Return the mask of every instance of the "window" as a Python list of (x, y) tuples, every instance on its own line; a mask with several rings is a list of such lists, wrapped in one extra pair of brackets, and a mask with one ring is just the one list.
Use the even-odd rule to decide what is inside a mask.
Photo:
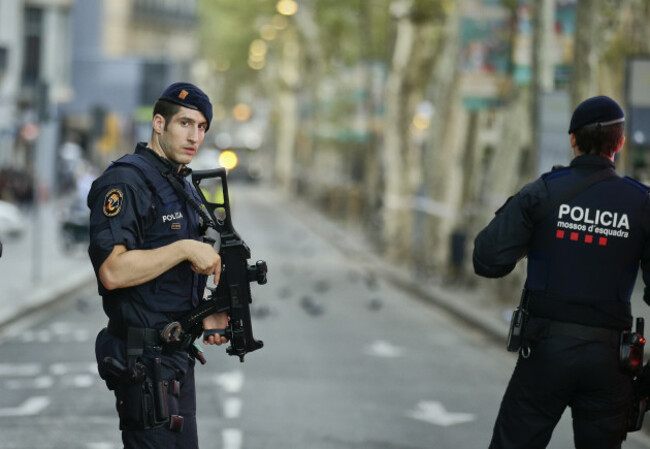
[(26, 86), (36, 86), (40, 78), (43, 29), (43, 9), (34, 7), (26, 7), (24, 13), (24, 55), (22, 73), (22, 83)]

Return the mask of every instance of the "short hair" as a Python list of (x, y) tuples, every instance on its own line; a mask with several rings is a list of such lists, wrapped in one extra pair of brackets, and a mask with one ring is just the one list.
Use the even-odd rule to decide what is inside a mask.
[(624, 123), (617, 123), (612, 125), (602, 126), (598, 125), (600, 124), (585, 126), (579, 129), (574, 132), (575, 139), (580, 152), (587, 154), (604, 155), (602, 156), (610, 157), (614, 154), (621, 140), (624, 136)]
[(154, 116), (158, 114), (162, 116), (165, 120), (165, 124), (164, 129), (166, 130), (174, 115), (180, 110), (181, 106), (178, 104), (163, 100), (159, 100), (154, 104), (153, 115)]

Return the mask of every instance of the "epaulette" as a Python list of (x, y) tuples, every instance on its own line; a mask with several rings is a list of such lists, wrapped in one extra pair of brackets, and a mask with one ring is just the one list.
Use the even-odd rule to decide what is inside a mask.
[(569, 174), (571, 172), (571, 168), (569, 167), (558, 165), (554, 165), (549, 173), (548, 171), (540, 176), (544, 179), (550, 179)]
[(645, 193), (649, 193), (650, 191), (650, 187), (628, 176), (621, 178), (626, 182), (630, 184), (635, 187), (641, 191)]
[(160, 176), (160, 173), (154, 167), (147, 163), (145, 158), (135, 153), (129, 153), (112, 162), (107, 169), (107, 170), (114, 167), (130, 167), (140, 173), (142, 178), (153, 194), (157, 194), (157, 190), (151, 179), (156, 176)]

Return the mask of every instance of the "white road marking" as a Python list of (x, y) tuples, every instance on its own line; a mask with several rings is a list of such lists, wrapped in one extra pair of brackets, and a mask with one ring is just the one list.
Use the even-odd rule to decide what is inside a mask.
[(65, 375), (71, 373), (86, 373), (97, 374), (97, 366), (95, 362), (74, 362), (70, 363), (57, 363), (50, 365), (49, 369), (51, 374), (59, 376)]
[(77, 388), (87, 388), (99, 381), (96, 363), (92, 362), (74, 362), (72, 363), (57, 363), (50, 365), (48, 369), (49, 373), (41, 375), (42, 367), (38, 364), (0, 364), (0, 378), (5, 377), (9, 377), (3, 383), (4, 387), (10, 390), (26, 390), (30, 389), (41, 390), (51, 388), (56, 383), (58, 378), (62, 386)]
[(238, 393), (242, 389), (244, 382), (244, 376), (242, 371), (236, 370), (229, 372), (223, 373), (214, 377), (214, 382), (222, 388), (228, 393)]
[(386, 341), (379, 340), (374, 342), (366, 349), (366, 353), (372, 355), (382, 357), (391, 358), (398, 357), (402, 355), (402, 350), (398, 347)]
[(24, 343), (32, 343), (36, 342), (43, 343), (50, 343), (54, 341), (61, 342), (81, 342), (90, 341), (91, 335), (89, 331), (85, 329), (78, 329), (71, 323), (61, 323), (54, 323), (47, 329), (42, 329), (38, 331), (25, 332), (14, 336), (15, 339)]
[(242, 400), (238, 398), (232, 397), (226, 399), (223, 403), (223, 412), (225, 417), (229, 419), (234, 419), (239, 417), (241, 412), (242, 406)]
[(90, 341), (90, 333), (86, 330), (80, 329), (73, 331), (72, 336), (73, 340), (77, 342), (83, 342)]
[(69, 333), (73, 331), (77, 328), (77, 324), (69, 322), (53, 322), (49, 326), (53, 333), (61, 335)]
[(68, 378), (62, 378), (62, 384), (71, 386), (75, 388), (87, 388), (92, 386), (99, 378), (88, 374), (79, 374), (71, 376), (68, 380)]
[(35, 342), (35, 336), (31, 333), (24, 333), (26, 334), (21, 334), (19, 338), (23, 343), (32, 343), (34, 340)]
[(90, 443), (86, 443), (86, 449), (118, 449), (118, 446), (115, 445), (111, 443), (105, 442), (94, 442)]
[(41, 370), (41, 365), (36, 363), (31, 364), (0, 364), (0, 377), (5, 376), (19, 377), (22, 376), (26, 377), (29, 376), (34, 376), (40, 374)]
[(50, 404), (50, 399), (45, 396), (36, 396), (28, 399), (19, 406), (17, 407), (0, 409), (0, 417), (32, 416), (38, 414)]
[(30, 379), (12, 379), (5, 381), (5, 387), (11, 390), (34, 389), (46, 389), (51, 388), (54, 384), (54, 380), (52, 376), (41, 376)]
[(35, 338), (37, 342), (44, 343), (50, 343), (52, 340), (52, 332), (48, 330), (42, 330), (35, 333)]
[(470, 413), (460, 413), (448, 412), (445, 408), (442, 403), (435, 401), (422, 401), (418, 403), (416, 410), (407, 413), (407, 416), (436, 425), (445, 427), (472, 421), (475, 419), (475, 415)]
[[(243, 372), (239, 370), (219, 374), (213, 378), (214, 382), (222, 388), (225, 392), (233, 394), (241, 392), (244, 382), (244, 376)], [(243, 440), (243, 434), (240, 429), (230, 428), (222, 430), (222, 449), (241, 449)], [(242, 399), (235, 397), (228, 397), (223, 402), (223, 413), (226, 418), (231, 419), (237, 418), (240, 416), (243, 404)]]
[(242, 447), (243, 437), (241, 430), (237, 429), (224, 429), (222, 432), (222, 449), (239, 449)]

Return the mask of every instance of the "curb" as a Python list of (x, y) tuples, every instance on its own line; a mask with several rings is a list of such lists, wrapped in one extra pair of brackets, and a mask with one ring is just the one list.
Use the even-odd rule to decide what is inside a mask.
[(41, 285), (36, 287), (22, 299), (21, 304), (11, 309), (0, 310), (0, 334), (4, 332), (8, 327), (23, 319), (30, 317), (43, 312), (61, 303), (75, 293), (79, 291), (92, 286), (96, 281), (92, 267), (88, 264), (85, 268), (81, 268), (76, 271), (72, 271), (62, 279), (58, 279), (54, 282), (44, 281)]
[(404, 274), (399, 274), (392, 270), (388, 270), (387, 270), (383, 263), (380, 269), (383, 277), (396, 286), (422, 299), (432, 303), (450, 313), (469, 324), (474, 328), (479, 330), (498, 343), (501, 343), (505, 346), (508, 333), (508, 328), (507, 324), (496, 319), (491, 319), (485, 314), (483, 310), (465, 303), (460, 296), (446, 291), (438, 286), (421, 284)]

